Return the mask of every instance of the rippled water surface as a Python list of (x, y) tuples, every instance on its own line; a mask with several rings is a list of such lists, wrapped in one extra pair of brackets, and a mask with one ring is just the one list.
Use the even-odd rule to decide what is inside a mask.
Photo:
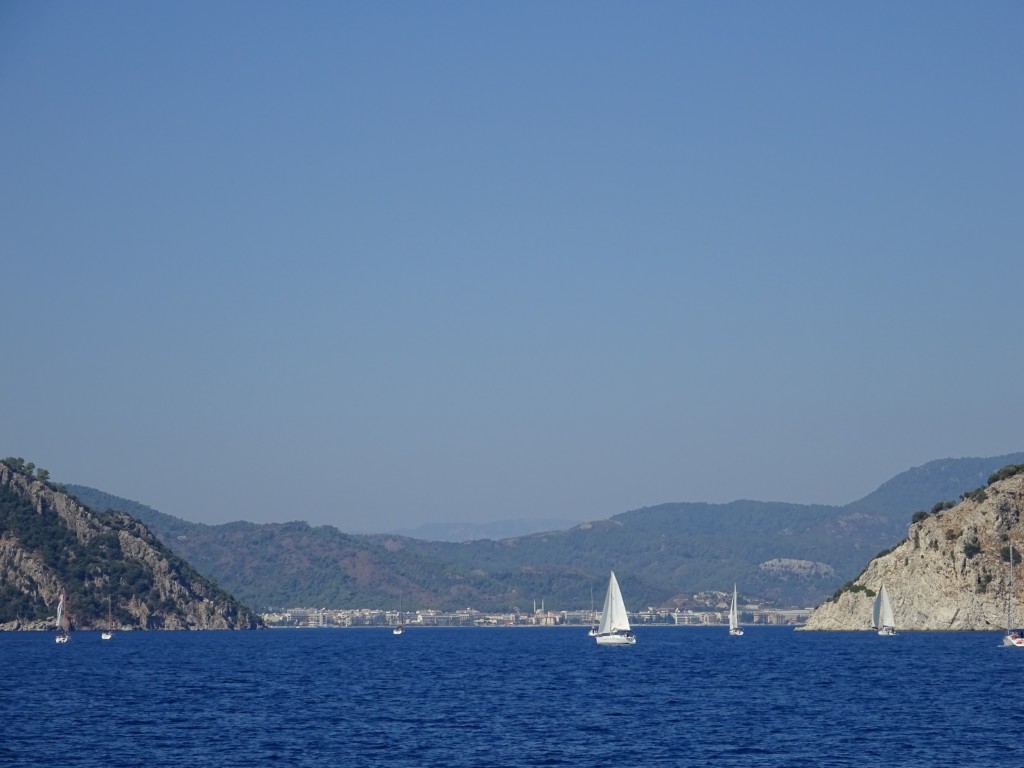
[(56, 646), (50, 633), (0, 633), (0, 765), (131, 766), (387, 765), (392, 766), (863, 766), (986, 766), (1024, 758), (1021, 734), (1024, 708), (1014, 702), (1024, 678), (1024, 650), (1000, 649), (996, 633), (909, 633), (886, 639), (870, 633), (804, 633), (781, 628), (749, 628), (742, 638), (729, 638), (724, 628), (639, 628), (635, 647), (597, 647), (584, 628), (410, 629), (401, 637), (382, 629), (243, 632), (134, 632), (102, 643), (98, 633), (78, 632), (66, 646)]

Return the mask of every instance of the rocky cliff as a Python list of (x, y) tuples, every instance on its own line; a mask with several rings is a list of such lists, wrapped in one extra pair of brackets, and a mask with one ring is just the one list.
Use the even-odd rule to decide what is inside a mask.
[(995, 630), (1005, 628), (1010, 577), (1010, 546), (1012, 542), (1013, 564), (1013, 625), (1024, 624), (1024, 529), (1021, 524), (1021, 512), (1024, 507), (1024, 474), (1016, 474), (967, 494), (958, 505), (923, 517), (910, 526), (907, 539), (871, 561), (861, 575), (813, 612), (804, 629), (813, 630), (869, 629), (873, 599), (883, 583), (892, 600), (897, 630)]
[(34, 476), (16, 463), (0, 462), (0, 629), (52, 627), (61, 590), (67, 593), (68, 609), (75, 629), (106, 627), (109, 601), (116, 629), (223, 629), (256, 628), (262, 622), (232, 597), (206, 579), (162, 545), (144, 525), (122, 512), (94, 512), (60, 489)]

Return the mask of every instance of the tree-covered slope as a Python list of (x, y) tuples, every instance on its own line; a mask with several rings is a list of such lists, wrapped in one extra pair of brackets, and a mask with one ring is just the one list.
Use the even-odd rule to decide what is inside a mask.
[(847, 505), (844, 509), (851, 512), (866, 512), (883, 517), (901, 536), (906, 533), (908, 511), (929, 510), (937, 502), (949, 500), (955, 501), (966, 491), (986, 485), (990, 475), (1002, 466), (1024, 463), (1024, 453), (1014, 453), (997, 457), (948, 459), (935, 460), (901, 473), (883, 484), (875, 491), (859, 500)]
[(1007, 464), (1024, 462), (1024, 453), (983, 459), (947, 459), (906, 471), (864, 498), (844, 506), (801, 505), (778, 502), (737, 501), (727, 504), (671, 503), (635, 510), (567, 529), (494, 541), (436, 542), (391, 535), (349, 535), (329, 526), (312, 527), (304, 523), (201, 525), (179, 520), (146, 507), (74, 485), (69, 488), (95, 505), (130, 511), (151, 526), (176, 552), (251, 604), (263, 607), (291, 605), (358, 607), (397, 605), (400, 596), (419, 607), (496, 609), (527, 608), (535, 600), (564, 609), (589, 607), (592, 591), (601, 597), (609, 570), (615, 568), (630, 606), (685, 606), (694, 592), (727, 590), (737, 581), (743, 593), (787, 605), (814, 605), (857, 574), (872, 557), (903, 539), (914, 512), (982, 485), (989, 474)]

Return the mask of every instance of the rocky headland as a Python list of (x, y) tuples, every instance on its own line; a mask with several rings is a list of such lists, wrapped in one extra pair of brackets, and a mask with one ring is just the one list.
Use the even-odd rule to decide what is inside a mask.
[(143, 524), (122, 512), (95, 512), (47, 481), (34, 476), (17, 463), (0, 462), (0, 629), (51, 629), (61, 591), (67, 593), (69, 614), (75, 629), (93, 629), (108, 626), (108, 598), (116, 629), (247, 629), (262, 626), (261, 620), (231, 596), (195, 571), (189, 564), (169, 551)]
[(906, 539), (889, 551), (874, 558), (857, 578), (840, 589), (834, 597), (815, 609), (805, 625), (805, 630), (869, 630), (874, 596), (884, 583), (893, 605), (897, 630), (998, 630), (1007, 627), (1007, 599), (1010, 583), (1010, 551), (1012, 543), (1013, 567), (1012, 624), (1024, 624), (1024, 531), (1021, 525), (1021, 512), (1024, 506), (1024, 468), (1009, 467), (992, 477), (1000, 479), (963, 496), (959, 504), (945, 509), (937, 508), (930, 514), (918, 513)]

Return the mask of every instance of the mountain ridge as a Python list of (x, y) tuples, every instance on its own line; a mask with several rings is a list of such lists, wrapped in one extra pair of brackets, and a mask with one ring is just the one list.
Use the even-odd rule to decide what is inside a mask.
[[(693, 607), (694, 594), (739, 582), (742, 591), (779, 605), (813, 606), (854, 575), (876, 554), (904, 537), (912, 514), (942, 500), (952, 486), (966, 492), (979, 484), (978, 477), (1024, 459), (1023, 453), (988, 458), (942, 459), (900, 473), (866, 497), (842, 506), (747, 501), (713, 504), (697, 502), (669, 503), (620, 513), (608, 519), (581, 523), (564, 530), (540, 532), (496, 541), (488, 539), (458, 543), (419, 540), (392, 534), (346, 534), (331, 526), (311, 526), (305, 522), (257, 524), (240, 522), (213, 526), (183, 521), (129, 501), (170, 547), (248, 603), (266, 607), (305, 605), (356, 607), (397, 605), (403, 594), (406, 603), (438, 608), (506, 609), (545, 599), (547, 604), (578, 608), (589, 605), (591, 591), (602, 593), (608, 569), (615, 568), (630, 604), (682, 608)], [(70, 486), (78, 495), (90, 491), (85, 486)]]

